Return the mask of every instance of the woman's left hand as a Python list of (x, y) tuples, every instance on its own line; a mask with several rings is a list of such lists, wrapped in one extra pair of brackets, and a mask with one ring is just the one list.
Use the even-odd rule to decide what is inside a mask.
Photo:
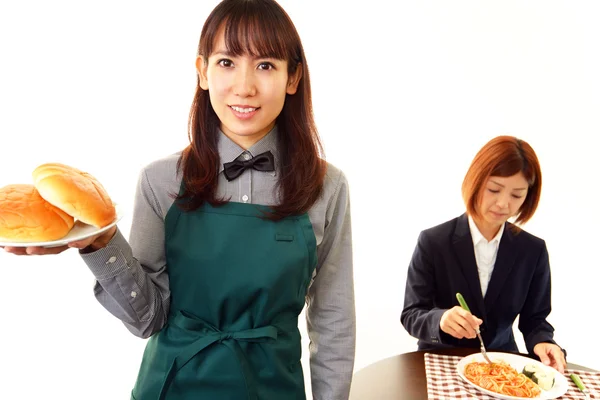
[(566, 362), (563, 351), (558, 345), (551, 343), (539, 343), (534, 346), (533, 352), (539, 357), (541, 362), (545, 365), (548, 365), (563, 373), (566, 366)]

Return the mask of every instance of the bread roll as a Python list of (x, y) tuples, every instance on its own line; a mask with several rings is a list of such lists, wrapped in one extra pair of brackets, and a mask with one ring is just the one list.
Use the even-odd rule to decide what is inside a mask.
[(74, 218), (58, 208), (52, 205), (43, 199), (32, 184), (15, 184), (0, 188), (0, 239), (18, 242), (41, 242), (57, 240), (66, 236), (74, 225)]
[(38, 166), (33, 172), (34, 185), (44, 199), (82, 222), (100, 228), (112, 223), (116, 217), (115, 207), (103, 186), (94, 177), (87, 173), (66, 165), (55, 163), (49, 163)]

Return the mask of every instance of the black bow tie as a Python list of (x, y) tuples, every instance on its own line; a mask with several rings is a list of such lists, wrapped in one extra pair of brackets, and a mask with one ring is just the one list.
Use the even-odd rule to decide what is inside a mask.
[(236, 160), (223, 164), (224, 168), (224, 175), (228, 181), (232, 181), (241, 175), (246, 169), (251, 168), (260, 171), (274, 171), (274, 159), (273, 154), (269, 151), (267, 151), (247, 160)]

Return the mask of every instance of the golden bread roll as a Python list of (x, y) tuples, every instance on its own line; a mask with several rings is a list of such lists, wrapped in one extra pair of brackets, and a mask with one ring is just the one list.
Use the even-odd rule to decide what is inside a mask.
[(113, 222), (116, 217), (115, 207), (103, 186), (92, 175), (69, 166), (57, 163), (48, 163), (38, 166), (32, 173), (35, 187), (46, 201), (61, 209), (78, 220), (90, 225), (101, 228)]
[(16, 242), (41, 242), (57, 240), (66, 236), (74, 225), (74, 218), (63, 211), (44, 200), (32, 184), (15, 184), (0, 188), (0, 238)]

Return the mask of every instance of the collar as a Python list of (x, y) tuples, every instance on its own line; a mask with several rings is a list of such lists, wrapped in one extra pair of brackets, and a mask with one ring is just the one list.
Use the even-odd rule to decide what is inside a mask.
[(502, 224), (499, 230), (493, 239), (488, 242), (478, 229), (472, 217), (473, 216), (468, 215), (468, 221), (471, 234), (474, 246), (476, 246), (479, 242), (484, 241), (484, 243), (495, 243), (493, 242), (499, 243), (504, 231), (505, 224)]
[(278, 145), (277, 147), (278, 132), (277, 125), (271, 130), (265, 136), (247, 150), (245, 150), (228, 137), (219, 129), (218, 132), (218, 149), (220, 160), (219, 168), (218, 172), (221, 173), (224, 169), (223, 164), (239, 158), (244, 152), (248, 153), (253, 157), (264, 152), (269, 151), (273, 154), (275, 162), (275, 167), (277, 170), (278, 162)]

